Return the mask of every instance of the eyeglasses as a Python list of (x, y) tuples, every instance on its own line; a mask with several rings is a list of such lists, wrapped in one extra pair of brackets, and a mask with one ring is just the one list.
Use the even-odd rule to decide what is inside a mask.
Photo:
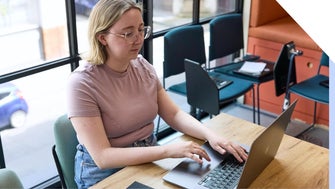
[(131, 43), (135, 42), (138, 38), (139, 37), (144, 38), (142, 39), (146, 39), (150, 36), (151, 32), (151, 28), (150, 26), (146, 26), (138, 30), (138, 32), (135, 31), (131, 32), (127, 32), (123, 34), (114, 33), (109, 31), (107, 32), (110, 34), (112, 34), (116, 36), (124, 38), (125, 40)]

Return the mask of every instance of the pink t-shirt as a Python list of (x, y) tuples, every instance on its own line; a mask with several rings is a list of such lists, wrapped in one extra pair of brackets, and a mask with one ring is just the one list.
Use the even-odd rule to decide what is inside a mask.
[(107, 136), (112, 146), (117, 147), (122, 147), (127, 146), (134, 142), (145, 138), (152, 134), (154, 127), (153, 121), (158, 113), (157, 95), (162, 86), (152, 65), (147, 62), (140, 54), (136, 59), (131, 62), (126, 72), (122, 73), (117, 73), (104, 64), (99, 66), (88, 64), (79, 67), (69, 76), (68, 95), (68, 117), (82, 117), (101, 116)]

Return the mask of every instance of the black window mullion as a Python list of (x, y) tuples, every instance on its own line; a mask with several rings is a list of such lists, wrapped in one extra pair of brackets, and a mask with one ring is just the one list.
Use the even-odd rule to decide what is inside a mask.
[[(76, 18), (75, 5), (74, 0), (65, 0), (66, 8), (67, 23), (68, 37), (69, 49), (70, 57), (79, 57), (78, 48), (77, 33), (76, 22)], [(79, 58), (78, 61), (71, 62), (71, 71), (72, 71), (79, 66)]]
[(199, 24), (200, 18), (200, 0), (193, 0), (193, 4), (192, 15), (192, 24)]
[(237, 13), (243, 13), (243, 9), (244, 1), (242, 0), (236, 0), (236, 8), (235, 8)]
[[(143, 9), (143, 16), (144, 24), (148, 26), (151, 26), (153, 32), (153, 0), (145, 0), (147, 1), (142, 1)], [(147, 39), (145, 40), (143, 45), (142, 52), (143, 56), (152, 64), (153, 64), (153, 35), (152, 35)]]
[(5, 164), (4, 155), (2, 146), (1, 135), (0, 136), (0, 168), (5, 168), (6, 167)]

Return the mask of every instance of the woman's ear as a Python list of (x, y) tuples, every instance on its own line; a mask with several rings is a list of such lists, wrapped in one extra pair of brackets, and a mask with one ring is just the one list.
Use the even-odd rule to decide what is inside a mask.
[(97, 38), (102, 45), (105, 46), (107, 45), (106, 35), (104, 34), (97, 34)]

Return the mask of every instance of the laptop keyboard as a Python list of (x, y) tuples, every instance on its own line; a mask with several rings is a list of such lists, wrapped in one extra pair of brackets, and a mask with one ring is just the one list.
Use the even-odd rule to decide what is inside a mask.
[(210, 189), (229, 188), (234, 188), (237, 184), (241, 175), (243, 168), (244, 163), (241, 163), (237, 161), (234, 157), (235, 156), (230, 155), (222, 162), (215, 168), (202, 178), (200, 182), (197, 184), (199, 184)]

